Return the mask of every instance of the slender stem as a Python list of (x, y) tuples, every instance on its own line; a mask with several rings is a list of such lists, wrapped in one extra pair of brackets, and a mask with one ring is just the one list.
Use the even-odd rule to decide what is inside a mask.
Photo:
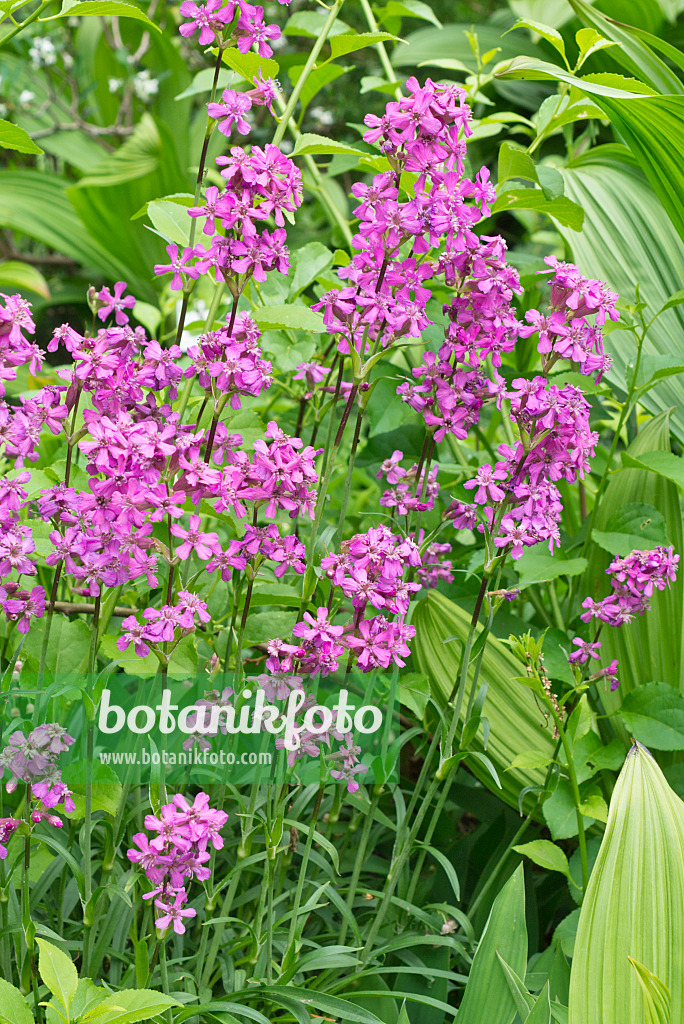
[(547, 704), (554, 719), (564, 750), (567, 760), (568, 775), (575, 805), (577, 823), (582, 876), (582, 888), (585, 893), (589, 878), (586, 841), (583, 816), (581, 809), (581, 797), (575, 768), (573, 751), (560, 717), (552, 701), (548, 700)]
[(342, 536), (350, 494), (356, 456), (364, 413), (364, 408), (359, 408), (357, 415), (354, 433), (349, 458), (349, 463), (344, 488), (337, 530), (335, 536), (334, 543), (337, 547)]
[[(160, 944), (160, 952), (159, 959), (162, 990), (165, 995), (170, 995), (167, 961), (166, 945), (166, 941), (162, 940)], [(172, 1012), (170, 1007), (164, 1012), (164, 1016), (168, 1023), (171, 1024), (172, 1018)]]
[[(353, 913), (353, 905), (356, 895), (372, 826), (374, 822), (375, 813), (380, 797), (380, 792), (374, 792), (369, 810), (365, 816), (363, 826), (356, 853), (353, 870), (347, 894), (346, 905), (350, 912)], [(341, 946), (345, 944), (348, 928), (346, 916), (342, 922), (338, 942)]]
[(0, 49), (8, 42), (36, 20), (55, 0), (43, 0), (39, 7), (27, 18), (8, 33), (0, 38)]
[(286, 949), (290, 951), (295, 941), (297, 926), (297, 922), (307, 870), (316, 825), (324, 792), (324, 785), (320, 784), (318, 791), (311, 821), (308, 832), (307, 839), (299, 871)]
[[(381, 41), (376, 44), (376, 48), (382, 65), (389, 81), (395, 83), (396, 87), (394, 95), (396, 100), (402, 99), (402, 91), (399, 84), (399, 81), (393, 68), (384, 43)], [(370, 30), (373, 33), (378, 32), (378, 25), (368, 0), (360, 0), (360, 5), (365, 16)]]
[(345, 0), (336, 0), (333, 5), (312, 49), (302, 72), (295, 86), (279, 121), (272, 141), (274, 145), (279, 146), (283, 138), (305, 84), (315, 65), (318, 57), (337, 18)]

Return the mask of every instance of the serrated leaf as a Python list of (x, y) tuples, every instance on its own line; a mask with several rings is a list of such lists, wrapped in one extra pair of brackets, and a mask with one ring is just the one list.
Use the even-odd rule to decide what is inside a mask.
[(39, 155), (44, 152), (30, 137), (28, 133), (21, 127), (11, 122), (4, 120), (0, 120), (0, 148), (12, 150), (31, 155)]
[(247, 81), (251, 83), (259, 73), (265, 78), (276, 78), (280, 69), (277, 61), (271, 58), (262, 57), (250, 50), (243, 54), (236, 48), (232, 47), (223, 50), (222, 61), (239, 74)]
[(43, 19), (49, 21), (57, 18), (79, 16), (108, 16), (125, 17), (141, 21), (160, 32), (161, 30), (143, 11), (133, 5), (115, 0), (64, 0), (61, 10), (58, 15)]
[(615, 42), (602, 36), (599, 32), (591, 28), (586, 28), (579, 30), (576, 34), (576, 41), (579, 48), (579, 57), (576, 69), (578, 71), (591, 54), (600, 50), (617, 45)]
[(376, 44), (380, 42), (399, 41), (398, 37), (386, 32), (367, 32), (365, 33), (355, 33), (336, 35), (329, 39), (331, 50), (331, 56), (328, 60), (334, 60), (341, 56), (357, 51)]
[(571, 972), (569, 1024), (594, 1024), (598, 1021), (609, 1021), (613, 1024), (633, 1024), (644, 1019), (644, 997), (639, 978), (628, 958), (645, 965), (672, 992), (671, 1020), (680, 1021), (684, 1010), (684, 962), (680, 954), (684, 944), (684, 805), (670, 788), (653, 758), (645, 748), (637, 744), (631, 749), (612, 795), (607, 827), (581, 907)]
[(311, 133), (305, 133), (298, 137), (292, 156), (309, 155), (354, 155), (365, 156), (366, 152), (345, 143), (341, 143), (331, 138)]
[(536, 840), (525, 844), (514, 846), (515, 851), (527, 857), (540, 867), (569, 876), (569, 867), (567, 858), (563, 851), (555, 844), (547, 840)]
[(43, 939), (38, 938), (39, 955), (38, 966), (42, 980), (54, 997), (59, 1000), (63, 1009), (68, 1012), (78, 986), (78, 973), (70, 957), (55, 946)]
[(34, 1024), (34, 1016), (21, 992), (7, 981), (0, 977), (0, 1016), (6, 1019), (11, 1024)]

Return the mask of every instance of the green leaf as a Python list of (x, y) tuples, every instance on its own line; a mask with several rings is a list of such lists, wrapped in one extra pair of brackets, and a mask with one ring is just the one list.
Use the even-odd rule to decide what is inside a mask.
[(73, 258), (78, 264), (102, 274), (111, 280), (127, 279), (132, 284), (129, 268), (113, 256), (107, 248), (88, 233), (73, 208), (66, 194), (66, 188), (72, 184), (56, 175), (30, 170), (0, 170), (0, 225), (25, 234), (57, 252)]
[[(549, 798), (545, 800), (542, 806), (544, 818), (554, 839), (558, 840), (570, 838), (578, 834), (578, 827), (576, 811), (572, 790), (569, 782), (562, 778)], [(583, 802), (581, 806), (581, 812), (584, 818), (602, 820), (604, 813), (604, 809), (602, 805), (596, 802), (594, 798), (601, 795), (597, 786), (582, 790)], [(589, 827), (589, 822), (585, 822), (585, 829)]]
[(149, 203), (147, 207), (147, 213), (152, 223), (157, 230), (167, 241), (182, 246), (188, 246), (191, 220), (187, 212), (187, 207), (173, 201), (157, 200)]
[(402, 705), (408, 708), (422, 721), (430, 696), (430, 685), (427, 676), (417, 673), (402, 673), (400, 679), (399, 701)]
[(155, 991), (144, 989), (128, 989), (113, 994), (109, 996), (99, 1004), (96, 1019), (98, 1024), (133, 1024), (158, 1016), (168, 1007), (182, 1005), (174, 998)]
[[(180, 102), (193, 96), (211, 92), (213, 86), (215, 71), (214, 67), (210, 67), (200, 70), (194, 77), (191, 84), (181, 92), (175, 96), (175, 101)], [(220, 68), (219, 75), (217, 81), (217, 92), (221, 91), (225, 88), (229, 86), (233, 79), (232, 70), (234, 69)]]
[(551, 1024), (551, 1018), (550, 982), (547, 981), (543, 989), (537, 998), (529, 1014), (525, 1020), (525, 1024)]
[(671, 1021), (681, 1021), (684, 1010), (684, 963), (680, 954), (684, 944), (684, 805), (670, 788), (653, 758), (645, 748), (637, 744), (631, 749), (612, 795), (608, 823), (581, 907), (571, 972), (569, 1024), (589, 1024), (600, 1020), (616, 1024), (633, 1024), (644, 1019), (644, 996), (641, 983), (629, 959), (645, 965), (672, 992)]
[[(51, 624), (46, 663), (47, 670), (55, 675), (66, 675), (79, 672), (90, 649), (91, 630), (88, 624), (81, 619), (70, 620), (62, 614), (55, 613)], [(38, 620), (28, 633), (24, 644), (22, 660), (26, 660), (29, 667), (35, 669), (39, 666), (46, 620)]]
[(531, 1009), (533, 1004), (533, 998), (527, 989), (524, 983), (517, 973), (509, 966), (501, 955), (497, 953), (498, 960), (503, 971), (518, 1014), (521, 1018), (527, 1016)]
[[(116, 772), (109, 766), (99, 761), (95, 761), (92, 768), (92, 809), (104, 811), (112, 816), (116, 815), (119, 809), (122, 787)], [(85, 760), (72, 762), (65, 767), (62, 774), (64, 782), (68, 784), (74, 795), (75, 810), (66, 815), (76, 820), (85, 816), (86, 772), (87, 764)]]
[(289, 300), (295, 298), (315, 281), (319, 275), (323, 273), (331, 267), (333, 262), (333, 253), (325, 246), (318, 242), (311, 242), (292, 252), (292, 260), (294, 267), (289, 293)]
[[(601, 636), (603, 665), (618, 658), (620, 686), (616, 692), (602, 691), (601, 700), (607, 714), (616, 711), (627, 694), (649, 679), (667, 683), (679, 692), (682, 676), (682, 656), (681, 643), (670, 642), (673, 637), (681, 638), (684, 615), (684, 584), (681, 577), (667, 590), (653, 594), (651, 611), (618, 629), (603, 629)], [(594, 529), (605, 531), (612, 517), (629, 505), (647, 503), (658, 510), (667, 524), (669, 539), (678, 553), (684, 549), (680, 501), (676, 486), (667, 478), (641, 468), (626, 468), (612, 475), (597, 510), (593, 514)], [(663, 413), (642, 428), (627, 450), (626, 456), (640, 466), (642, 455), (663, 447), (669, 457), (670, 438), (668, 413)], [(601, 599), (610, 592), (606, 571), (611, 558), (595, 544), (588, 549), (589, 568), (577, 587), (578, 595)], [(627, 743), (629, 738), (618, 718), (613, 718), (619, 736)]]
[(519, 18), (509, 31), (512, 31), (519, 28), (527, 28), (535, 34), (543, 38), (553, 46), (561, 55), (564, 60), (567, 64), (564, 40), (559, 32), (555, 29), (542, 23), (524, 18)]
[(628, 729), (638, 741), (660, 750), (684, 750), (684, 696), (671, 686), (661, 683), (648, 683), (627, 694), (620, 708), (620, 714)]
[(646, 1014), (646, 1024), (671, 1024), (670, 1007), (671, 1003), (670, 990), (657, 977), (642, 964), (628, 956), (629, 961), (634, 968), (643, 991)]
[(496, 79), (510, 79), (544, 81), (560, 81), (600, 98), (597, 102), (603, 108), (603, 100), (607, 98), (621, 101), (642, 100), (648, 97), (653, 98), (653, 89), (636, 79), (612, 74), (600, 74), (584, 76), (578, 76), (557, 66), (544, 61), (526, 57), (516, 57), (507, 65), (496, 72)]
[(254, 991), (270, 1001), (277, 1003), (280, 995), (295, 997), (298, 1003), (307, 1008), (312, 1007), (328, 1015), (332, 1015), (352, 1024), (383, 1024), (375, 1014), (347, 1000), (311, 989), (289, 986), (277, 986), (273, 987), (255, 986)]
[[(610, 55), (612, 59), (622, 65), (628, 73), (647, 83), (660, 93), (675, 94), (684, 92), (682, 84), (677, 75), (640, 40), (634, 29), (608, 17), (595, 7), (582, 0), (570, 0), (570, 5), (584, 23), (592, 26), (604, 37), (617, 45)], [(593, 51), (589, 49), (586, 55)]]
[(228, 48), (223, 51), (222, 61), (239, 74), (252, 85), (255, 77), (260, 73), (263, 78), (276, 78), (280, 70), (277, 60), (262, 57), (252, 51), (242, 53), (236, 48)]
[(509, 141), (504, 141), (499, 149), (498, 160), (498, 180), (499, 184), (511, 178), (521, 178), (538, 183), (536, 164), (526, 151)]
[[(510, 681), (523, 673), (523, 666), (495, 636), (490, 635), (483, 650), (480, 680), (488, 685), (484, 713), (490, 725), (487, 753), (500, 776), (502, 789), (499, 794), (506, 802), (517, 808), (521, 788), (543, 786), (545, 774), (541, 768), (513, 767), (514, 758), (523, 750), (546, 751), (549, 760), (553, 759), (555, 746), (549, 731), (541, 728), (540, 714), (532, 691), (520, 686), (512, 686)], [(448, 699), (458, 678), (460, 655), (460, 645), (443, 643), (446, 637), (454, 636), (464, 642), (469, 632), (471, 615), (437, 591), (430, 591), (429, 595), (416, 605), (412, 621), (418, 630), (412, 648), (416, 668), (429, 677), (432, 697), (442, 706)], [(478, 760), (472, 759), (467, 764), (484, 785), (499, 792), (488, 770)], [(472, 676), (472, 670), (467, 683), (462, 719), (464, 718)], [(484, 750), (483, 735), (481, 730), (474, 742), (479, 750)]]
[(258, 308), (250, 314), (251, 318), (261, 327), (265, 330), (274, 329), (284, 329), (305, 330), (317, 333), (324, 333), (326, 329), (322, 315), (303, 305), (271, 305)]
[(576, 34), (576, 41), (579, 48), (579, 58), (576, 67), (577, 71), (591, 54), (600, 50), (616, 45), (614, 41), (606, 38), (594, 29), (588, 28), (580, 29)]
[[(311, 101), (318, 93), (322, 89), (348, 72), (352, 68), (331, 64), (326, 64), (309, 72), (299, 98), (300, 105), (299, 114), (299, 123)], [(301, 64), (290, 68), (288, 74), (293, 85), (295, 86), (304, 71), (305, 65)]]
[(0, 291), (4, 289), (18, 289), (35, 293), (46, 299), (50, 299), (50, 290), (46, 280), (37, 268), (19, 261), (5, 261), (0, 264)]
[(297, 622), (297, 612), (273, 611), (272, 609), (268, 611), (250, 615), (245, 628), (244, 641), (245, 645), (262, 644), (275, 637), (287, 638), (291, 636), (292, 628)]
[(126, 17), (141, 21), (160, 32), (161, 30), (142, 10), (130, 4), (113, 0), (64, 0), (61, 11), (56, 15), (42, 20), (48, 21), (63, 17), (84, 16), (109, 16)]
[(5, 1018), (11, 1024), (34, 1024), (34, 1016), (21, 992), (7, 981), (0, 977), (0, 1017)]
[(365, 151), (337, 141), (331, 138), (311, 133), (305, 133), (298, 137), (292, 156), (307, 155), (366, 155)]
[(540, 544), (526, 549), (514, 565), (519, 575), (519, 581), (522, 586), (553, 580), (563, 576), (574, 576), (583, 573), (587, 567), (587, 560), (581, 557), (570, 559), (562, 558), (559, 552), (552, 556), (546, 547)]
[(526, 770), (531, 769), (546, 768), (550, 762), (549, 752), (534, 750), (522, 752), (516, 756), (507, 771), (513, 770), (519, 768)]
[(398, 43), (399, 38), (387, 32), (367, 32), (365, 33), (353, 33), (333, 36), (329, 41), (331, 49), (331, 56), (328, 60), (334, 60), (341, 56), (363, 49), (381, 42), (393, 41)]
[(560, 848), (548, 840), (537, 840), (512, 847), (515, 851), (527, 857), (540, 867), (569, 876), (569, 864), (566, 856)]
[(428, 21), (435, 25), (439, 29), (443, 28), (440, 22), (429, 5), (418, 0), (389, 0), (386, 6), (376, 11), (377, 20), (381, 23), (390, 18), (399, 17), (413, 17)]
[(103, 186), (108, 187), (137, 179), (156, 171), (164, 157), (162, 140), (157, 126), (154, 120), (149, 114), (145, 113), (133, 132), (116, 151), (105, 159), (89, 173), (80, 179), (76, 187)]
[(527, 962), (527, 934), (525, 920), (524, 876), (521, 864), (504, 886), (494, 902), (486, 925), (475, 954), (463, 998), (458, 1012), (459, 1024), (482, 1024), (486, 1020), (488, 1024), (511, 1024), (517, 1009), (499, 961), (499, 955), (518, 974), (524, 974)]
[[(640, 295), (653, 315), (680, 288), (684, 277), (684, 244), (669, 220), (663, 216), (660, 203), (626, 148), (621, 146), (600, 146), (563, 170), (566, 193), (583, 207), (586, 214), (583, 231), (577, 235), (559, 226), (574, 260), (585, 274), (604, 280), (627, 301), (634, 301), (636, 285), (640, 286)], [(647, 334), (642, 356), (684, 360), (684, 307), (671, 308), (653, 322)], [(661, 379), (657, 388), (644, 394), (641, 405), (653, 413), (671, 409), (671, 426), (680, 442), (684, 441), (684, 390), (682, 378)], [(605, 337), (606, 349), (614, 358), (609, 380), (624, 389), (635, 355), (634, 337), (627, 330), (616, 330)]]
[(70, 957), (55, 946), (43, 939), (38, 938), (39, 956), (38, 966), (42, 980), (50, 991), (60, 1002), (67, 1015), (78, 986), (78, 973)]
[(640, 503), (629, 503), (611, 515), (607, 522), (605, 531), (599, 530), (592, 530), (592, 538), (598, 545), (611, 554), (624, 557), (634, 550), (647, 550), (659, 545), (668, 545), (664, 515), (651, 505)]
[(543, 190), (525, 187), (508, 189), (500, 193), (491, 208), (492, 213), (518, 209), (531, 210), (545, 214), (564, 226), (568, 227), (577, 232), (581, 231), (584, 220), (584, 210), (576, 203), (564, 196), (553, 199), (548, 199)]
[(5, 120), (0, 120), (0, 148), (12, 150), (27, 154), (36, 155), (40, 155), (45, 151), (36, 145), (25, 130), (17, 125)]
[(684, 488), (684, 458), (675, 455), (668, 451), (653, 451), (641, 455), (637, 458), (627, 452), (622, 453), (622, 462), (625, 467), (646, 470), (670, 480), (680, 488)]

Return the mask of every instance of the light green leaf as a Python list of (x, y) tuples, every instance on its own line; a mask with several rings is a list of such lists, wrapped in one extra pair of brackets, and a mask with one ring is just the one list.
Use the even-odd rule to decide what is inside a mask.
[(0, 977), (0, 1017), (5, 1018), (11, 1024), (34, 1024), (34, 1016), (21, 992), (7, 981)]
[(458, 1014), (460, 1024), (483, 1024), (484, 1019), (489, 1024), (511, 1024), (517, 1009), (499, 961), (500, 956), (518, 974), (524, 974), (527, 962), (527, 936), (525, 916), (524, 876), (521, 864), (501, 890), (494, 903), (474, 957), (468, 980)]
[(550, 982), (547, 981), (542, 991), (537, 998), (532, 1009), (526, 1019), (524, 1024), (551, 1024)]
[[(120, 781), (114, 770), (110, 766), (95, 760), (92, 772), (92, 810), (102, 810), (113, 816), (118, 812), (122, 789)], [(85, 817), (86, 772), (87, 766), (85, 759), (68, 764), (63, 771), (63, 779), (73, 792), (75, 808), (66, 815), (74, 820)]]
[(664, 517), (657, 509), (650, 505), (642, 503), (628, 503), (612, 514), (608, 520), (605, 531), (592, 530), (592, 539), (610, 554), (625, 556), (635, 550), (645, 550), (668, 543)]
[(126, 139), (122, 145), (89, 173), (79, 180), (76, 188), (86, 188), (90, 186), (111, 186), (135, 180), (155, 171), (164, 157), (161, 136), (153, 118), (145, 112), (131, 136)]
[(189, 242), (189, 236), (191, 220), (187, 212), (187, 207), (172, 201), (162, 200), (157, 200), (149, 203), (147, 207), (147, 213), (152, 223), (159, 233), (168, 241), (181, 246), (187, 246)]
[(561, 55), (564, 61), (566, 61), (566, 55), (564, 41), (560, 33), (555, 29), (545, 24), (524, 18), (520, 18), (508, 31), (512, 31), (519, 28), (526, 28), (533, 32), (534, 34), (543, 38), (553, 46)]
[(160, 32), (161, 30), (142, 10), (130, 4), (113, 0), (64, 0), (61, 11), (50, 18), (42, 19), (48, 21), (63, 17), (84, 16), (109, 16), (126, 17), (141, 21)]
[(627, 467), (647, 470), (672, 481), (680, 488), (684, 488), (684, 459), (668, 451), (653, 451), (641, 455), (637, 458), (627, 452), (623, 453), (622, 457), (623, 465)]
[(70, 957), (55, 946), (43, 939), (38, 938), (39, 956), (38, 966), (42, 980), (55, 998), (60, 1002), (67, 1015), (78, 986), (78, 973)]
[(421, 0), (390, 0), (385, 6), (376, 12), (377, 20), (381, 23), (389, 18), (398, 17), (413, 17), (428, 21), (435, 25), (440, 30), (442, 26), (429, 4), (421, 2)]
[(322, 315), (303, 305), (272, 305), (258, 308), (250, 314), (252, 319), (264, 330), (275, 329), (283, 329), (306, 330), (316, 333), (324, 333), (326, 329)]
[(525, 844), (514, 846), (515, 851), (527, 857), (540, 867), (569, 876), (569, 865), (565, 853), (555, 844), (547, 840), (536, 840)]
[(661, 60), (652, 51), (647, 44), (641, 41), (635, 30), (629, 26), (608, 17), (595, 7), (584, 0), (570, 0), (571, 7), (584, 23), (592, 26), (604, 37), (617, 45), (610, 53), (611, 58), (623, 67), (628, 73), (652, 86), (658, 92), (669, 94), (678, 94), (684, 91), (681, 82), (675, 73)]
[[(681, 1021), (684, 1010), (684, 962), (680, 954), (684, 944), (684, 806), (668, 785), (654, 759), (645, 748), (637, 744), (631, 749), (612, 795), (607, 827), (581, 907), (570, 980), (569, 1024), (593, 1024), (600, 1020), (616, 1024), (633, 1024), (644, 1019), (644, 995), (641, 982), (629, 958), (648, 968), (671, 993), (671, 1021)], [(666, 908), (663, 914), (654, 908)]]
[(25, 130), (17, 125), (5, 120), (0, 120), (0, 148), (12, 150), (27, 154), (38, 155), (44, 152), (40, 147), (36, 145)]
[(522, 752), (516, 756), (510, 766), (506, 771), (510, 771), (519, 768), (525, 770), (531, 769), (546, 768), (550, 762), (549, 752), (534, 750)]
[(304, 133), (298, 139), (292, 154), (293, 156), (304, 155), (366, 155), (365, 151), (337, 141), (331, 138), (311, 133)]
[(653, 89), (636, 79), (610, 74), (599, 74), (582, 77), (550, 63), (527, 57), (517, 57), (494, 74), (497, 79), (510, 79), (544, 81), (560, 81), (580, 89), (585, 92), (602, 99), (609, 98), (623, 101), (632, 100), (640, 100), (653, 95)]
[(231, 48), (224, 49), (222, 57), (223, 62), (243, 77), (246, 81), (253, 83), (254, 79), (260, 72), (263, 78), (276, 78), (279, 72), (279, 65), (275, 59), (261, 57), (252, 51), (242, 53), (236, 48)]
[(576, 41), (579, 48), (579, 59), (575, 70), (579, 70), (589, 56), (593, 53), (606, 48), (616, 45), (614, 41), (606, 38), (594, 29), (588, 28), (580, 29), (576, 34)]
[(580, 206), (571, 200), (564, 196), (549, 200), (542, 189), (526, 188), (512, 188), (499, 193), (496, 200), (491, 208), (492, 213), (518, 209), (531, 210), (548, 215), (559, 223), (577, 232), (581, 231), (584, 220), (584, 212)]
[(332, 266), (333, 260), (333, 253), (325, 246), (318, 242), (311, 242), (292, 252), (292, 260), (294, 267), (288, 298), (293, 299), (315, 281), (317, 277)]
[[(299, 122), (300, 124), (304, 113), (312, 100), (320, 90), (348, 72), (351, 68), (333, 64), (326, 64), (309, 72), (300, 95)], [(293, 85), (297, 83), (306, 66), (302, 64), (293, 67), (288, 70), (288, 74)]]
[(657, 977), (642, 964), (628, 956), (629, 961), (634, 968), (643, 991), (646, 1014), (646, 1024), (671, 1024), (670, 1006), (671, 1002), (670, 991)]
[(143, 989), (129, 989), (112, 994), (100, 1003), (97, 1009), (97, 1024), (136, 1024), (140, 1021), (148, 1020), (161, 1014), (168, 1007), (182, 1005), (174, 998), (155, 991)]
[(546, 546), (540, 544), (526, 549), (521, 557), (515, 564), (521, 586), (527, 586), (533, 583), (548, 581), (564, 576), (572, 576), (579, 575), (587, 569), (587, 560), (581, 557), (570, 559), (563, 558), (559, 553), (551, 555)]
[(0, 290), (18, 289), (35, 293), (46, 299), (50, 299), (50, 290), (46, 280), (37, 268), (19, 261), (5, 261), (0, 263)]
[(333, 36), (329, 41), (331, 49), (331, 56), (328, 60), (334, 60), (345, 55), (382, 42), (392, 41), (396, 42), (401, 41), (394, 35), (384, 32), (367, 32), (365, 33), (355, 33)]
[[(215, 70), (213, 66), (200, 70), (194, 77), (191, 84), (174, 98), (177, 102), (205, 93), (210, 93), (214, 82)], [(219, 75), (217, 81), (217, 92), (220, 92), (230, 84), (233, 79), (232, 69), (220, 68)]]

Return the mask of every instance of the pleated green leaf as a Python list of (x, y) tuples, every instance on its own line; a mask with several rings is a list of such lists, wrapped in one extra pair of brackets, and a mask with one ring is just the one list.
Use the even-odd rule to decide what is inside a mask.
[[(639, 976), (629, 958), (646, 967), (670, 993), (671, 1022), (682, 1022), (684, 1009), (684, 804), (671, 790), (651, 754), (638, 743), (630, 751), (613, 793), (606, 830), (581, 908), (571, 973), (569, 1013), (569, 1024), (640, 1024), (648, 1017), (642, 984), (647, 976)], [(657, 1006), (654, 983), (649, 982), (652, 1003)], [(650, 1018), (662, 1024), (662, 1018)]]
[[(665, 683), (679, 689), (682, 683), (682, 637), (684, 617), (684, 578), (681, 573), (673, 588), (654, 594), (651, 610), (619, 629), (604, 627), (601, 634), (603, 665), (616, 657), (619, 661), (620, 688), (613, 693), (602, 691), (601, 695), (606, 711), (617, 711), (626, 694), (641, 684), (651, 681)], [(654, 473), (629, 467), (617, 472), (612, 476), (595, 513), (594, 528), (604, 531), (612, 515), (631, 503), (644, 503), (653, 506), (663, 515), (668, 538), (678, 553), (684, 551), (684, 543), (678, 490), (674, 483)], [(589, 568), (579, 583), (578, 596), (604, 597), (610, 590), (606, 569), (612, 557), (594, 543), (588, 551)], [(669, 414), (665, 412), (656, 417), (641, 430), (627, 450), (630, 455), (636, 457), (649, 451), (669, 450)], [(644, 547), (654, 546), (647, 542)]]
[(458, 1024), (511, 1024), (518, 1010), (501, 963), (500, 958), (519, 976), (524, 977), (527, 963), (527, 933), (525, 919), (525, 902), (523, 869), (521, 864), (505, 885), (495, 900), (475, 955), (458, 1015)]
[[(523, 666), (497, 638), (490, 635), (485, 646), (479, 682), (489, 685), (482, 715), (489, 720), (490, 730), (486, 752), (498, 772), (502, 789), (497, 789), (488, 771), (474, 758), (469, 761), (469, 767), (482, 783), (516, 808), (522, 787), (543, 785), (546, 772), (539, 764), (545, 759), (540, 756), (536, 766), (513, 765), (515, 758), (523, 751), (532, 750), (546, 756), (546, 763), (552, 759), (555, 747), (530, 690), (515, 681), (515, 677), (522, 675)], [(433, 591), (417, 605), (412, 621), (418, 630), (412, 647), (418, 670), (431, 678), (433, 696), (446, 703), (452, 691), (459, 669), (460, 647), (458, 643), (443, 643), (447, 637), (456, 637), (464, 642), (470, 626), (470, 615), (443, 595)], [(484, 750), (482, 725), (472, 745), (480, 751)], [(470, 687), (470, 679), (466, 689), (466, 705)]]
[[(585, 274), (604, 280), (628, 303), (634, 302), (638, 283), (640, 299), (647, 303), (646, 316), (649, 320), (684, 283), (684, 243), (666, 216), (653, 190), (624, 146), (599, 146), (563, 169), (566, 195), (586, 210), (583, 231), (579, 233), (559, 227), (574, 260)], [(684, 305), (664, 312), (649, 328), (643, 355), (684, 357)], [(684, 443), (684, 376), (674, 376), (662, 381), (643, 397), (643, 406), (654, 413), (673, 408), (671, 426), (679, 441)], [(605, 343), (614, 360), (608, 379), (624, 388), (626, 364), (635, 361), (635, 338), (626, 330), (618, 330), (606, 335)]]

